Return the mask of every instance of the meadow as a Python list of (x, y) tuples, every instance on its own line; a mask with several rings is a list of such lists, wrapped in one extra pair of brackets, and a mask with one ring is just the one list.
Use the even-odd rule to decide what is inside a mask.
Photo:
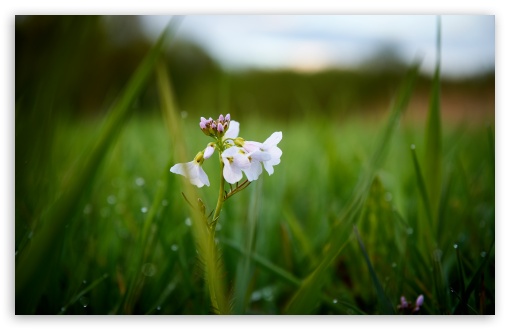
[[(440, 72), (429, 80), (419, 80), (418, 64), (399, 76), (396, 83), (379, 87), (384, 91), (377, 112), (345, 113), (340, 97), (328, 103), (300, 85), (294, 103), (284, 109), (279, 103), (239, 101), (235, 78), (209, 92), (218, 94), (213, 103), (205, 94), (180, 102), (179, 81), (160, 57), (168, 35), (163, 35), (139, 64), (135, 71), (101, 116), (75, 117), (53, 110), (53, 100), (43, 92), (30, 110), (22, 97), (16, 101), (15, 275), (16, 314), (439, 314), (495, 314), (495, 169), (494, 110), (485, 108), (482, 117), (451, 120), (442, 105)], [(240, 135), (248, 140), (263, 141), (275, 131), (283, 132), (281, 162), (270, 177), (265, 171), (260, 178), (225, 202), (214, 231), (193, 208), (200, 197), (208, 213), (214, 210), (220, 181), (217, 153), (203, 164), (212, 185), (198, 189), (168, 170), (173, 164), (190, 160), (212, 140), (200, 131), (200, 116), (216, 118), (227, 113), (240, 124)], [(142, 112), (137, 104), (142, 94), (155, 96), (152, 104)], [(426, 91), (426, 99), (419, 104), (421, 113), (417, 110), (416, 91)], [(413, 306), (420, 295), (424, 298), (418, 311)], [(363, 85), (350, 89), (363, 96)], [(402, 295), (410, 305), (403, 308)]]

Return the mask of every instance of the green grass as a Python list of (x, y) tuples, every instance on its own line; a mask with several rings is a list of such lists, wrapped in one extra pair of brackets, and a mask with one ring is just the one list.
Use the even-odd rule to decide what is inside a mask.
[[(209, 108), (208, 113), (181, 112), (165, 65), (159, 59), (163, 38), (146, 57), (106, 116), (79, 120), (54, 110), (50, 95), (43, 93), (35, 108), (26, 110), (22, 100), (17, 101), (16, 126), (16, 190), (15, 194), (16, 314), (396, 314), (401, 295), (413, 302), (421, 293), (425, 298), (421, 314), (495, 314), (495, 184), (494, 117), (487, 116), (488, 125), (451, 123), (441, 120), (439, 71), (432, 82), (428, 123), (406, 120), (405, 114), (417, 110), (407, 104), (413, 99), (415, 70), (394, 90), (395, 101), (386, 105), (387, 112), (378, 117), (335, 115), (335, 104), (325, 105), (306, 93), (297, 94), (295, 112), (275, 106), (273, 118), (265, 108), (262, 115), (255, 103), (235, 106), (229, 102), (231, 90), (227, 79), (218, 88), (220, 109), (197, 97), (201, 109)], [(214, 235), (202, 217), (190, 208), (182, 194), (194, 205), (199, 197), (204, 203), (207, 214), (215, 209), (220, 181), (217, 154), (203, 164), (212, 186), (196, 189), (168, 169), (177, 162), (188, 161), (211, 141), (198, 129), (199, 118), (228, 113), (241, 123), (241, 136), (248, 140), (263, 141), (277, 130), (283, 133), (281, 162), (271, 177), (264, 173), (257, 181), (225, 202)], [(156, 86), (160, 106), (133, 114), (137, 98), (146, 85)]]
[[(203, 282), (191, 228), (186, 221), (192, 216), (182, 196), (178, 176), (166, 175), (172, 150), (168, 132), (160, 117), (134, 117), (126, 123), (117, 142), (105, 156), (104, 164), (91, 184), (91, 191), (58, 236), (62, 246), (50, 252), (57, 259), (50, 269), (36, 269), (35, 274), (47, 270), (49, 279), (32, 312), (56, 314), (65, 306), (65, 313), (77, 314), (123, 313), (120, 308), (134, 276), (141, 274), (135, 263), (146, 222), (152, 217), (151, 242), (142, 270), (138, 291), (132, 303), (131, 313), (199, 314), (211, 312), (207, 289)], [(227, 284), (228, 299), (232, 298), (235, 313), (275, 314), (283, 312), (302, 282), (316, 268), (336, 226), (355, 191), (356, 183), (372, 152), (380, 126), (355, 120), (345, 122), (325, 121), (319, 119), (288, 122), (273, 122), (254, 118), (241, 122), (241, 135), (256, 140), (263, 140), (274, 130), (283, 130), (282, 161), (272, 176), (265, 175), (247, 189), (225, 203), (217, 233), (225, 269), (223, 281)], [(422, 130), (410, 126), (395, 129), (387, 160), (376, 173), (359, 219), (359, 231), (372, 267), (388, 299), (396, 306), (401, 295), (414, 300), (420, 293), (425, 295), (424, 313), (480, 313), (494, 310), (494, 251), (490, 249), (494, 238), (494, 186), (491, 153), (485, 127), (444, 131), (444, 145), (455, 144), (443, 166), (451, 168), (449, 186), (444, 197), (441, 231), (431, 231), (428, 217), (420, 205), (421, 195), (409, 147), (414, 142), (418, 154), (423, 144)], [(98, 128), (92, 123), (70, 122), (56, 126), (51, 170), (56, 181), (49, 185), (51, 193), (44, 193), (46, 186), (35, 183), (23, 198), (17, 198), (16, 222), (28, 225), (16, 231), (18, 257), (40, 232), (30, 229), (31, 220), (41, 217), (64, 185), (77, 156), (88, 151)], [(325, 267), (317, 302), (306, 312), (328, 314), (362, 312), (369, 314), (385, 312), (376, 305), (378, 294), (367, 271), (362, 252), (354, 241), (348, 240), (340, 255)], [(181, 142), (196, 150), (203, 148), (209, 141), (198, 129), (197, 118), (180, 119), (184, 135)], [(211, 186), (198, 191), (210, 211), (216, 202), (218, 165), (210, 160), (203, 165), (211, 180)], [(29, 296), (16, 299), (17, 306), (34, 301)], [(22, 212), (31, 200), (33, 204), (30, 216)], [(431, 235), (438, 245), (431, 247), (424, 238)], [(459, 277), (458, 260), (462, 260), (463, 277)], [(433, 251), (442, 255), (436, 264)], [(484, 291), (484, 301), (480, 302), (480, 290)], [(353, 227), (344, 228), (350, 236)], [(440, 273), (436, 276), (433, 270), (436, 265)], [(460, 301), (466, 309), (456, 308)]]

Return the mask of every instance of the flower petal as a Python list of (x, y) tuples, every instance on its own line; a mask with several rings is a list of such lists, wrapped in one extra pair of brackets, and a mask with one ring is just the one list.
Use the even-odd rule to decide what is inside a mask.
[(204, 159), (206, 159), (210, 158), (210, 157), (214, 152), (214, 147), (210, 145), (208, 145), (205, 150), (204, 153)]
[(282, 139), (282, 132), (274, 132), (263, 144), (263, 149), (265, 150), (277, 145)]
[(223, 171), (223, 175), (225, 179), (228, 183), (233, 184), (241, 180), (242, 178), (242, 174), (241, 170), (237, 167), (233, 166), (232, 167), (228, 159), (223, 161), (225, 165)]
[(239, 122), (235, 121), (230, 121), (228, 129), (225, 133), (223, 137), (223, 140), (230, 138), (234, 139), (235, 138), (239, 135), (239, 126), (240, 126)]
[(198, 169), (198, 177), (200, 181), (204, 184), (208, 186), (210, 186), (210, 183), (207, 175), (201, 166)]
[(242, 170), (245, 174), (248, 180), (251, 181), (257, 180), (260, 175), (262, 172), (262, 166), (260, 162), (256, 161), (255, 161), (251, 163), (251, 166)]

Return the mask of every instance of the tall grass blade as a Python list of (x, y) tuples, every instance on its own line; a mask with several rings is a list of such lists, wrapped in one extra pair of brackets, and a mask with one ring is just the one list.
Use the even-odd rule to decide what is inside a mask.
[(465, 279), (463, 265), (458, 247), (456, 245), (455, 250), (457, 259), (457, 263), (459, 282), (460, 291), (461, 303), (461, 307), (459, 311), (460, 314), (465, 314), (467, 306), (463, 303), (467, 302), (467, 300), (465, 297), (466, 293), (465, 288), (466, 290), (465, 283)]
[[(198, 210), (192, 209), (191, 213), (192, 225), (191, 227), (199, 260), (202, 264), (204, 272), (205, 281), (208, 288), (212, 311), (219, 314), (230, 314), (230, 307), (226, 295), (223, 266), (221, 259), (221, 255), (210, 227), (208, 226), (207, 221)], [(174, 100), (173, 91), (164, 63), (160, 63), (157, 72), (157, 77), (162, 106), (164, 110), (167, 124), (172, 135), (172, 140), (174, 159), (178, 162), (185, 162), (188, 158), (188, 153), (184, 144), (185, 135), (179, 122), (177, 108)], [(197, 189), (188, 182), (186, 178), (182, 177), (181, 180), (184, 193), (191, 203), (197, 203), (199, 196)]]
[(247, 221), (245, 225), (246, 229), (246, 243), (245, 250), (247, 253), (239, 264), (236, 270), (235, 295), (235, 299), (233, 303), (234, 309), (234, 314), (244, 314), (247, 306), (248, 300), (247, 301), (248, 293), (249, 281), (251, 277), (251, 253), (253, 252), (255, 232), (258, 215), (262, 183), (261, 178), (255, 182), (255, 189), (252, 190), (250, 200), (249, 211), (247, 217)]
[(325, 278), (328, 273), (330, 266), (347, 244), (351, 231), (351, 226), (354, 225), (358, 218), (369, 191), (375, 171), (383, 162), (389, 148), (390, 139), (396, 128), (399, 118), (407, 106), (411, 96), (418, 71), (418, 65), (414, 65), (411, 69), (403, 84), (397, 95), (396, 101), (393, 105), (387, 122), (369, 163), (367, 171), (362, 176), (355, 189), (352, 197), (348, 203), (343, 214), (338, 219), (333, 226), (330, 238), (325, 245), (326, 247), (322, 255), (319, 259), (319, 264), (303, 281), (301, 285), (289, 302), (285, 310), (285, 314), (308, 314), (312, 312), (317, 305)]
[(470, 296), (473, 292), (475, 288), (479, 285), (488, 264), (494, 245), (495, 241), (493, 241), (485, 257), (482, 261), (480, 265), (467, 286), (464, 297), (457, 304), (454, 310), (453, 314), (460, 314), (467, 302)]
[(63, 188), (65, 192), (62, 196), (49, 210), (42, 225), (35, 234), (30, 245), (19, 258), (16, 267), (16, 313), (32, 313), (44, 289), (47, 277), (51, 273), (52, 265), (55, 260), (53, 256), (57, 256), (63, 240), (63, 233), (66, 223), (73, 220), (77, 211), (90, 194), (92, 185), (107, 152), (118, 136), (129, 114), (130, 107), (139, 94), (150, 75), (155, 64), (161, 54), (170, 32), (168, 27), (162, 34), (155, 45), (151, 49), (133, 75), (117, 101), (111, 109), (100, 132), (99, 138), (91, 150), (85, 154), (89, 155), (82, 166), (75, 169), (72, 179), (68, 186)]
[(430, 227), (432, 228), (433, 218), (432, 211), (430, 203), (429, 195), (428, 195), (426, 187), (425, 182), (418, 159), (416, 153), (416, 149), (414, 145), (411, 146), (411, 151), (415, 172), (418, 188), (424, 207), (427, 219)]
[(78, 300), (86, 294), (91, 291), (108, 277), (108, 274), (104, 274), (104, 275), (97, 279), (88, 286), (73, 297), (67, 304), (63, 306), (59, 314), (64, 314), (68, 307), (72, 305), (78, 301)]
[(428, 189), (430, 205), (434, 212), (433, 214), (435, 218), (435, 213), (438, 207), (440, 192), (441, 194), (441, 155), (442, 151), (441, 140), (441, 97), (440, 93), (441, 89), (440, 64), (441, 58), (441, 21), (439, 16), (437, 22), (436, 53), (436, 64), (432, 86), (432, 90), (427, 121), (425, 141), (425, 163), (424, 174), (428, 184)]
[(362, 240), (360, 236), (356, 226), (354, 226), (354, 232), (356, 236), (359, 245), (365, 261), (367, 265), (371, 278), (375, 287), (378, 299), (378, 303), (383, 314), (395, 314), (395, 311), (391, 302), (388, 297), (387, 297), (381, 284), (374, 269)]

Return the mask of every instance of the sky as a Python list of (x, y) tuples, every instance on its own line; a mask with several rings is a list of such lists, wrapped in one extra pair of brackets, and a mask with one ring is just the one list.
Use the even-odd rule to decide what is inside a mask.
[[(405, 63), (413, 63), (417, 58), (421, 60), (421, 71), (429, 74), (433, 72), (436, 59), (436, 41), (438, 16), (432, 15), (187, 15), (179, 26), (178, 36), (195, 42), (201, 46), (226, 69), (262, 68), (271, 69), (286, 68), (301, 71), (315, 71), (331, 67), (350, 68), (358, 66), (369, 61), (381, 50), (390, 47)], [(495, 15), (447, 15), (440, 16), (441, 28), (441, 68), (443, 76), (462, 77), (485, 72), (495, 68)], [(142, 16), (142, 25), (147, 33), (155, 38), (163, 29), (172, 16)]]

